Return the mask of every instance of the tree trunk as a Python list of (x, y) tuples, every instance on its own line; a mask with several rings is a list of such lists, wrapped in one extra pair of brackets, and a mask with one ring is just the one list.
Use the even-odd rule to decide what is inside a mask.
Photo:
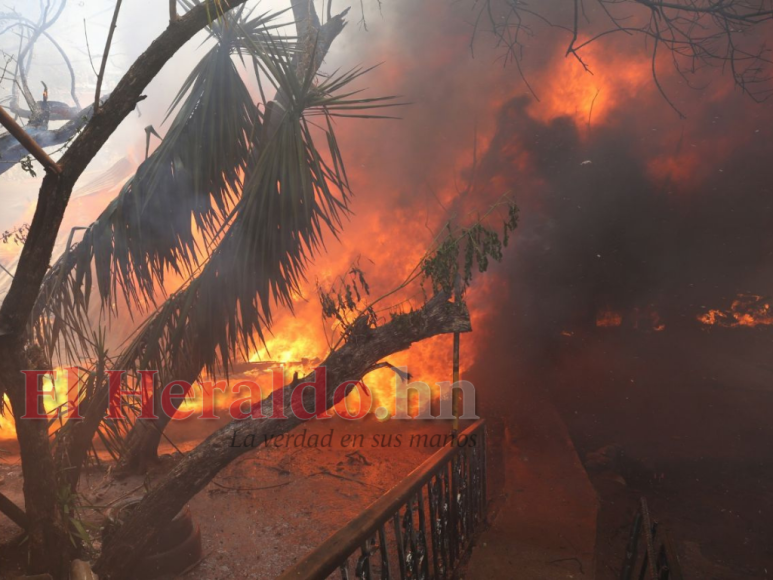
[[(158, 419), (148, 420), (136, 420), (127, 438), (124, 451), (117, 466), (117, 473), (122, 474), (144, 474), (153, 465), (158, 463), (158, 447), (160, 443), (165, 429), (171, 420), (162, 410), (159, 401), (158, 391), (155, 391), (153, 400), (154, 412)], [(173, 375), (167, 380), (182, 380), (191, 384), (196, 381), (201, 371), (201, 365), (186, 365), (187, 369)], [(175, 398), (171, 402), (176, 411), (182, 403), (182, 400)], [(163, 387), (166, 377), (162, 377), (159, 387)]]
[[(314, 379), (310, 376), (296, 380), (264, 401), (261, 408), (265, 416), (271, 416), (274, 397), (282, 396), (285, 419), (258, 419), (232, 422), (215, 432), (182, 459), (178, 465), (157, 484), (131, 512), (124, 524), (105, 538), (102, 553), (96, 565), (96, 570), (102, 579), (123, 580), (129, 577), (133, 565), (151, 544), (158, 533), (174, 516), (224, 468), (239, 456), (254, 448), (249, 446), (234, 446), (233, 441), (243, 441), (246, 436), (253, 435), (256, 447), (279, 435), (289, 432), (303, 422), (293, 413), (290, 395), (295, 385)], [(326, 368), (325, 409), (334, 407), (336, 387), (347, 381), (359, 380), (384, 358), (406, 349), (413, 343), (440, 334), (471, 331), (468, 311), (463, 304), (449, 302), (446, 296), (437, 295), (420, 310), (400, 316), (391, 322), (376, 328), (363, 328), (357, 332), (338, 350), (331, 353), (321, 366)], [(315, 408), (315, 392), (311, 389), (304, 389), (303, 400), (306, 409)]]
[[(26, 512), (26, 528), (28, 535), (29, 564), (28, 572), (32, 574), (47, 572), (66, 579), (73, 547), (67, 536), (65, 524), (62, 520), (62, 511), (57, 500), (59, 484), (51, 452), (48, 431), (48, 421), (44, 419), (21, 419), (25, 412), (25, 389), (9, 388), (7, 394), (11, 404), (22, 461), (23, 489)], [(21, 369), (42, 368), (40, 364), (29, 364), (21, 349), (14, 352), (2, 348), (2, 369), (0, 375), (3, 384), (16, 386), (22, 379)]]

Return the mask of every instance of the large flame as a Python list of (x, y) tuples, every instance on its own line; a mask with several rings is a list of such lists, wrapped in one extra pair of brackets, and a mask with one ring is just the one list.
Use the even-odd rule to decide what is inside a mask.
[(556, 45), (552, 65), (545, 68), (539, 76), (537, 95), (541, 101), (532, 108), (532, 114), (541, 121), (548, 122), (559, 117), (570, 117), (579, 126), (585, 127), (594, 123), (601, 124), (609, 120), (611, 114), (623, 106), (639, 92), (650, 88), (651, 72), (643, 55), (633, 56), (609, 50), (602, 44), (590, 44), (583, 51), (582, 58), (589, 68), (589, 72), (574, 58), (565, 56), (565, 45)]

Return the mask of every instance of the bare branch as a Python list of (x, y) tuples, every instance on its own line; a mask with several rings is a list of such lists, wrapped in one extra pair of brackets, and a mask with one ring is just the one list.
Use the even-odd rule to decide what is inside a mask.
[[(5, 32), (15, 27), (19, 26), (30, 29), (32, 33), (46, 38), (53, 46), (62, 58), (67, 69), (70, 74), (70, 93), (75, 103), (76, 108), (80, 109), (81, 105), (75, 90), (75, 72), (69, 58), (62, 47), (47, 30), (57, 20), (55, 19), (49, 22), (36, 23), (29, 19), (17, 14), (0, 14), (0, 20), (14, 20), (14, 23), (2, 31)], [(62, 4), (58, 13), (59, 15), (65, 4)], [(20, 47), (19, 54), (21, 55), (22, 51)], [(12, 106), (11, 110), (16, 114)]]
[[(24, 34), (20, 34), (20, 47), (19, 54), (16, 60), (16, 80), (12, 94), (12, 103), (17, 103), (16, 90), (17, 86), (21, 91), (23, 96), (31, 112), (30, 117), (31, 120), (39, 118), (41, 113), (36, 100), (30, 90), (27, 82), (27, 78), (23, 62), (24, 49), (23, 51)], [(38, 124), (33, 122), (33, 125)]]
[(566, 24), (556, 23), (522, 0), (485, 0), (479, 9), (472, 35), (473, 42), (482, 23), (487, 20), (497, 44), (505, 49), (505, 61), (515, 62), (517, 69), (530, 91), (535, 94), (522, 71), (523, 42), (520, 37), (533, 35), (526, 17), (567, 32), (570, 36), (565, 55), (573, 55), (588, 73), (590, 69), (580, 52), (589, 45), (611, 34), (641, 35), (652, 42), (650, 50), (651, 72), (654, 83), (666, 102), (682, 116), (659, 79), (656, 60), (665, 51), (669, 52), (675, 71), (692, 87), (687, 76), (708, 68), (727, 69), (738, 87), (755, 101), (766, 100), (773, 92), (773, 76), (767, 73), (773, 66), (773, 59), (764, 41), (765, 34), (761, 32), (757, 38), (761, 38), (756, 48), (749, 48), (749, 43), (756, 42), (749, 32), (773, 21), (773, 10), (768, 0), (595, 0), (611, 26), (601, 30), (597, 28), (590, 36), (582, 34), (580, 14), (589, 25), (582, 0), (573, 0), (572, 21)]
[(0, 493), (0, 513), (4, 514), (12, 521), (25, 530), (26, 530), (29, 524), (26, 513), (2, 493)]
[(94, 65), (92, 54), (90, 48), (90, 44), (87, 29), (86, 21), (84, 18), (83, 23), (85, 40), (86, 42), (87, 52), (92, 70), (98, 78), (99, 74), (96, 69)]
[(23, 128), (17, 124), (11, 116), (7, 113), (3, 107), (0, 107), (0, 122), (19, 143), (37, 159), (47, 170), (57, 174), (61, 174), (62, 170)]
[[(52, 130), (27, 126), (26, 133), (42, 148), (65, 144), (78, 134), (78, 133), (91, 118), (93, 114), (93, 105), (89, 106), (77, 112), (70, 109), (69, 117), (70, 121), (61, 127)], [(28, 155), (27, 149), (11, 134), (5, 134), (0, 137), (0, 175), (11, 169), (14, 165)], [(29, 111), (20, 111), (22, 115), (29, 114)], [(104, 104), (107, 95), (101, 99)]]
[[(71, 61), (61, 46), (49, 32), (42, 30), (40, 34), (48, 40), (61, 56), (64, 63), (68, 70), (70, 77), (70, 91), (76, 108), (80, 110), (81, 106), (76, 93), (76, 79), (74, 70)], [(21, 26), (29, 29), (34, 32), (38, 30), (38, 25), (30, 20), (21, 16), (13, 15), (16, 22), (4, 30), (6, 31), (14, 27)], [(20, 114), (14, 107), (12, 102), (11, 111), (18, 115)], [(0, 20), (10, 17), (7, 15), (0, 15)], [(31, 111), (26, 111), (26, 116), (29, 117)]]
[(95, 93), (94, 108), (95, 113), (99, 109), (101, 88), (103, 81), (107, 62), (115, 29), (116, 28), (117, 20), (122, 2), (122, 0), (117, 0), (105, 47), (97, 80), (97, 84)]

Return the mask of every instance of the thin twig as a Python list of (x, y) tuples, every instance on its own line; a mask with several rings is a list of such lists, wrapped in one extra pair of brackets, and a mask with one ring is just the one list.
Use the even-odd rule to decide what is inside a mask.
[(0, 264), (0, 269), (2, 269), (6, 274), (12, 278), (14, 278), (14, 276), (1, 262)]
[(372, 487), (376, 489), (383, 490), (383, 487), (368, 483), (349, 477), (337, 474), (330, 471), (326, 468), (322, 468), (319, 472), (310, 474), (309, 478), (323, 475), (332, 477), (346, 481), (352, 482), (360, 485), (366, 487)]
[(100, 105), (100, 98), (101, 88), (105, 72), (106, 66), (117, 21), (118, 16), (122, 2), (122, 0), (117, 0), (104, 51), (100, 68), (98, 75), (95, 96), (94, 111), (96, 115)]
[(212, 484), (223, 489), (231, 491), (257, 491), (282, 487), (289, 485), (292, 481), (283, 482), (278, 484), (266, 486), (256, 487), (235, 487), (227, 486), (216, 481), (212, 480)]
[(87, 51), (89, 58), (89, 62), (94, 73), (94, 74), (98, 76), (97, 70), (94, 66), (92, 54), (91, 53), (87, 30), (86, 21), (84, 18), (83, 22), (84, 28), (84, 32), (86, 43)]
[(600, 93), (600, 89), (598, 89), (590, 105), (587, 126), (588, 137), (590, 140), (591, 133), (591, 129), (592, 117), (595, 104), (598, 97)]
[[(15, 72), (16, 81), (14, 84), (14, 88), (18, 86), (21, 90), (23, 96), (30, 110), (30, 119), (39, 117), (40, 111), (38, 105), (28, 86), (26, 72), (24, 68), (23, 62), (25, 51), (27, 49), (22, 50), (24, 35), (20, 33), (20, 46), (19, 55), (16, 61), (16, 74)], [(15, 89), (13, 93), (15, 97)]]

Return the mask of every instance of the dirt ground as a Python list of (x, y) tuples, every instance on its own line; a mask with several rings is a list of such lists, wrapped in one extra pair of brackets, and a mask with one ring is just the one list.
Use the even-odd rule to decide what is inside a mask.
[[(383, 437), (398, 434), (446, 432), (448, 425), (438, 422), (374, 421), (350, 422), (332, 419), (325, 422), (309, 422), (306, 433), (307, 439), (316, 433), (320, 438), (333, 430), (330, 447), (302, 447), (263, 448), (247, 454), (232, 464), (190, 502), (193, 517), (201, 525), (204, 559), (183, 577), (192, 580), (216, 580), (238, 578), (260, 580), (273, 578), (308, 553), (419, 465), (437, 449), (403, 444), (400, 448), (382, 447)], [(123, 498), (141, 494), (144, 486), (161, 474), (156, 473), (148, 478), (137, 477), (115, 480), (103, 468), (89, 470), (81, 484), (84, 500), (101, 509), (81, 509), (81, 517), (97, 524), (108, 507)], [(23, 504), (18, 456), (0, 455), (0, 490), (14, 501)], [(19, 532), (9, 520), (0, 516), (0, 544)], [(168, 457), (160, 471), (170, 468), (175, 458)], [(346, 434), (352, 437), (350, 445), (342, 446), (342, 439)], [(5, 578), (14, 578), (18, 571), (5, 571)], [(374, 435), (383, 436), (377, 446)], [(302, 428), (292, 434), (304, 434)]]
[(547, 397), (532, 393), (523, 393), (508, 423), (490, 423), (490, 474), (495, 494), (490, 510), (490, 527), (481, 534), (462, 575), (465, 580), (480, 580), (522, 578), (532, 580), (594, 579), (594, 550), (598, 504), (596, 493), (576, 453), (564, 423)]

